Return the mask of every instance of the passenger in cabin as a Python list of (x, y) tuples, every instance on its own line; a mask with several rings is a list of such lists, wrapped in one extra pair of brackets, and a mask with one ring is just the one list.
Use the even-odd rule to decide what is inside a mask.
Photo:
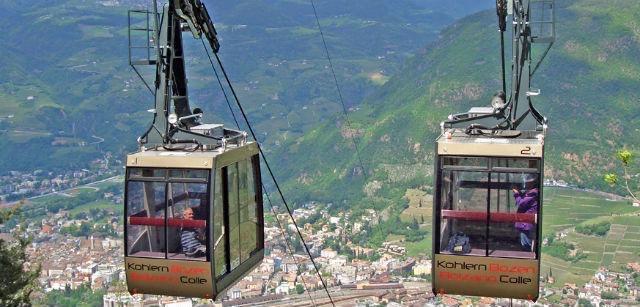
[[(182, 250), (187, 256), (194, 257), (200, 257), (206, 255), (206, 247), (203, 243), (204, 241), (204, 237), (197, 229), (189, 227), (183, 227), (181, 234), (181, 240)], [(188, 206), (183, 212), (183, 218), (187, 220), (194, 220), (194, 210)]]
[[(536, 214), (538, 210), (538, 201), (539, 191), (536, 184), (536, 176), (532, 174), (524, 175), (524, 190), (521, 191), (514, 187), (513, 190), (515, 200), (517, 208), (517, 213), (531, 213)], [(532, 247), (533, 243), (531, 238), (535, 231), (534, 225), (530, 223), (520, 222), (515, 222), (515, 228), (519, 231), (521, 248), (525, 251), (532, 251)]]

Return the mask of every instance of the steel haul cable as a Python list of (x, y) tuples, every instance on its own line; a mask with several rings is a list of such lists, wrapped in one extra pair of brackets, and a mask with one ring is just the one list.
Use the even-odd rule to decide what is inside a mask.
[[(270, 207), (270, 209), (276, 220), (278, 224), (282, 236), (288, 250), (297, 267), (300, 267), (296, 258), (295, 257), (295, 251), (288, 242), (284, 228), (274, 209), (268, 193), (267, 193), (263, 184), (263, 192), (264, 190)], [(304, 279), (301, 275), (300, 280), (301, 278), (302, 282), (312, 304), (315, 305), (315, 302)]]
[[(289, 215), (292, 219), (293, 224), (310, 259), (328, 297), (332, 305), (335, 305), (328, 289), (325, 281), (321, 274), (317, 265), (311, 254), (311, 253), (297, 224), (297, 223), (293, 217), (292, 212), (286, 200), (264, 153), (248, 118), (226, 71), (217, 53), (213, 53), (232, 94), (247, 126), (254, 140), (255, 140), (266, 167), (272, 179)], [(212, 67), (215, 71), (215, 67), (212, 62)], [(205, 48), (205, 49), (209, 56), (209, 51)]]
[[(352, 126), (348, 117), (348, 113), (343, 97), (341, 89), (339, 85), (330, 54), (328, 48), (324, 35), (323, 31), (320, 24), (319, 19), (314, 1), (310, 0), (313, 10), (316, 21), (318, 27), (325, 51), (326, 55), (329, 65), (334, 81), (337, 91), (342, 108), (342, 109), (348, 129), (352, 127)], [(351, 138), (355, 148), (357, 159), (365, 177), (365, 183), (367, 180), (366, 171), (363, 164), (361, 157), (358, 143), (355, 137)]]
[[(314, 1), (310, 0), (311, 6), (312, 6), (316, 22), (322, 40), (326, 55), (336, 88), (342, 108), (343, 113), (347, 127), (351, 128), (352, 126), (348, 116), (348, 112), (345, 104), (340, 86), (333, 66), (333, 62), (329, 51), (319, 19), (316, 7)], [(356, 134), (351, 138), (354, 145), (358, 162), (363, 174), (363, 190), (366, 186), (366, 183), (369, 181), (367, 171), (363, 164), (361, 156), (358, 142), (356, 138)], [(375, 210), (375, 202), (373, 196), (371, 199), (371, 205)], [(378, 231), (382, 232), (381, 223), (377, 223)], [(357, 276), (357, 269), (356, 274)]]
[(228, 107), (238, 130), (240, 130), (240, 127), (228, 97), (223, 85), (221, 81), (218, 73), (216, 69), (215, 68), (213, 61), (207, 48), (202, 37), (201, 36), (200, 40), (202, 43), (203, 47), (206, 52), (208, 58), (215, 75), (218, 83), (221, 89)]
[[(235, 123), (237, 129), (240, 130), (240, 127), (227, 95), (223, 85), (219, 77), (219, 75), (206, 46), (203, 39), (201, 37), (201, 42), (206, 53), (218, 82)], [(266, 187), (262, 184), (262, 188), (267, 198), (269, 204), (270, 210), (276, 220), (282, 235), (287, 250), (298, 267), (299, 265), (294, 253), (293, 249), (287, 240), (282, 224), (279, 219), (274, 209), (271, 201), (268, 192), (266, 192)], [(312, 304), (316, 305), (309, 291), (306, 283), (303, 278), (301, 278), (304, 288), (307, 292), (312, 303)]]

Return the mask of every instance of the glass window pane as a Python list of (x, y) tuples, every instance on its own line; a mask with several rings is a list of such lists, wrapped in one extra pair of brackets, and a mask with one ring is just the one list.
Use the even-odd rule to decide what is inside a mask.
[(525, 169), (532, 169), (539, 170), (539, 165), (540, 159), (512, 158), (492, 158), (492, 167), (508, 168)]
[(208, 178), (209, 172), (208, 170), (187, 169), (183, 169), (175, 170), (173, 169), (169, 171), (169, 177), (174, 178), (179, 178), (198, 179), (196, 178), (204, 179)]
[(160, 169), (154, 168), (156, 169), (144, 168), (130, 168), (128, 169), (129, 173), (129, 177), (132, 178), (164, 178), (166, 174), (166, 170), (164, 169)]
[(250, 219), (249, 201), (248, 180), (249, 173), (247, 160), (238, 161), (239, 173), (239, 206), (240, 228), (241, 252), (241, 263), (248, 259), (256, 244), (255, 241), (255, 227), (252, 227)]
[(127, 224), (128, 256), (160, 258), (165, 258), (165, 229), (164, 225), (165, 221), (165, 182), (141, 182), (129, 181), (127, 188)]
[(488, 173), (480, 172), (448, 171), (444, 170), (442, 174), (441, 191), (441, 221), (440, 230), (441, 234), (440, 253), (464, 254), (482, 256), (486, 255), (487, 206), (488, 184)]
[(168, 189), (170, 197), (168, 204), (169, 217), (167, 234), (168, 240), (169, 258), (206, 261), (207, 257), (207, 238), (208, 202), (207, 184), (201, 183), (168, 183)]
[(239, 266), (240, 262), (240, 232), (239, 221), (238, 184), (238, 165), (236, 163), (227, 167), (228, 171), (228, 193), (229, 215), (230, 245), (230, 261), (232, 270)]
[(537, 239), (537, 215), (539, 211), (539, 182), (537, 174), (525, 173), (492, 173), (492, 182), (507, 182), (509, 185), (500, 185), (501, 188), (496, 188), (491, 191), (491, 208), (489, 250), (490, 256), (520, 258), (536, 258), (535, 251), (535, 243)]
[(263, 227), (257, 224), (259, 223), (258, 216), (259, 214), (257, 201), (258, 195), (257, 196), (258, 187), (256, 186), (259, 182), (254, 176), (255, 169), (254, 168), (253, 161), (250, 159), (247, 164), (248, 166), (247, 172), (248, 204), (248, 228), (247, 232), (250, 237), (251, 241), (246, 245), (250, 246), (250, 250), (253, 251), (257, 249), (259, 245), (258, 238), (259, 228)]
[(220, 277), (227, 272), (226, 245), (226, 236), (228, 235), (228, 231), (225, 227), (224, 222), (224, 213), (222, 187), (222, 179), (221, 172), (219, 170), (216, 174), (214, 185), (215, 185), (214, 190), (215, 198), (213, 206), (214, 213), (213, 220), (213, 237), (214, 235), (213, 244), (214, 253), (215, 275), (216, 277)]
[(477, 167), (488, 168), (488, 158), (472, 157), (443, 157), (443, 166), (462, 166)]

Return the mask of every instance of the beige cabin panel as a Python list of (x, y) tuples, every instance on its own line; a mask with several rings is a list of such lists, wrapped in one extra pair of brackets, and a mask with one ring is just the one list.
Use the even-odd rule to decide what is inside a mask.
[(463, 155), (486, 156), (522, 157), (542, 157), (543, 147), (541, 144), (507, 144), (485, 143), (438, 143), (438, 155)]

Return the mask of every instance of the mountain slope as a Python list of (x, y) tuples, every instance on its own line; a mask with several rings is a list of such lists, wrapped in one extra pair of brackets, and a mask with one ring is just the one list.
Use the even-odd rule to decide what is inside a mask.
[[(281, 158), (279, 175), (288, 179), (289, 193), (293, 199), (300, 201), (315, 199), (338, 203), (345, 201), (371, 207), (371, 200), (361, 200), (364, 194), (362, 185), (366, 176), (366, 186), (380, 186), (378, 196), (399, 200), (406, 188), (423, 187), (432, 181), (433, 142), (439, 132), (439, 124), (448, 114), (467, 111), (471, 106), (488, 106), (491, 95), (499, 89), (499, 37), (496, 30), (494, 11), (486, 11), (467, 17), (443, 31), (440, 39), (409, 60), (402, 69), (374, 94), (366, 99), (360, 110), (349, 114), (350, 126), (343, 123), (322, 125), (274, 155)], [(547, 139), (546, 178), (563, 179), (582, 186), (605, 188), (600, 175), (615, 166), (610, 158), (618, 146), (636, 147), (640, 142), (640, 113), (638, 85), (640, 81), (640, 26), (640, 3), (620, 1), (604, 2), (589, 0), (575, 0), (558, 2), (557, 42), (531, 82), (533, 87), (542, 89), (542, 95), (535, 99), (536, 107), (550, 120), (550, 131)], [(352, 137), (355, 136), (367, 174), (363, 177), (354, 148)], [(534, 54), (539, 55), (542, 50), (534, 48)]]
[[(0, 66), (0, 144), (3, 148), (0, 158), (0, 170), (64, 169), (85, 167), (92, 160), (109, 150), (118, 157), (135, 148), (135, 140), (151, 119), (145, 111), (151, 106), (152, 99), (127, 64), (127, 9), (149, 7), (149, 0), (88, 1), (80, 0), (51, 1), (37, 0), (27, 2), (0, 0), (0, 38), (4, 43)], [(257, 128), (270, 144), (301, 134), (321, 121), (332, 117), (340, 108), (335, 97), (332, 80), (309, 2), (292, 0), (258, 1), (206, 1), (222, 40), (221, 55), (242, 100)], [(399, 5), (380, 0), (372, 1), (320, 0), (315, 3), (341, 80), (349, 88), (344, 94), (350, 105), (357, 105), (363, 97), (384, 82), (414, 50), (435, 38), (439, 29), (452, 22), (457, 14), (474, 11), (478, 5), (450, 14), (435, 7), (445, 1), (417, 0)], [(232, 122), (200, 42), (184, 34), (189, 47), (186, 51), (193, 104), (212, 114), (206, 121)], [(302, 107), (310, 111), (305, 113), (298, 112)]]

